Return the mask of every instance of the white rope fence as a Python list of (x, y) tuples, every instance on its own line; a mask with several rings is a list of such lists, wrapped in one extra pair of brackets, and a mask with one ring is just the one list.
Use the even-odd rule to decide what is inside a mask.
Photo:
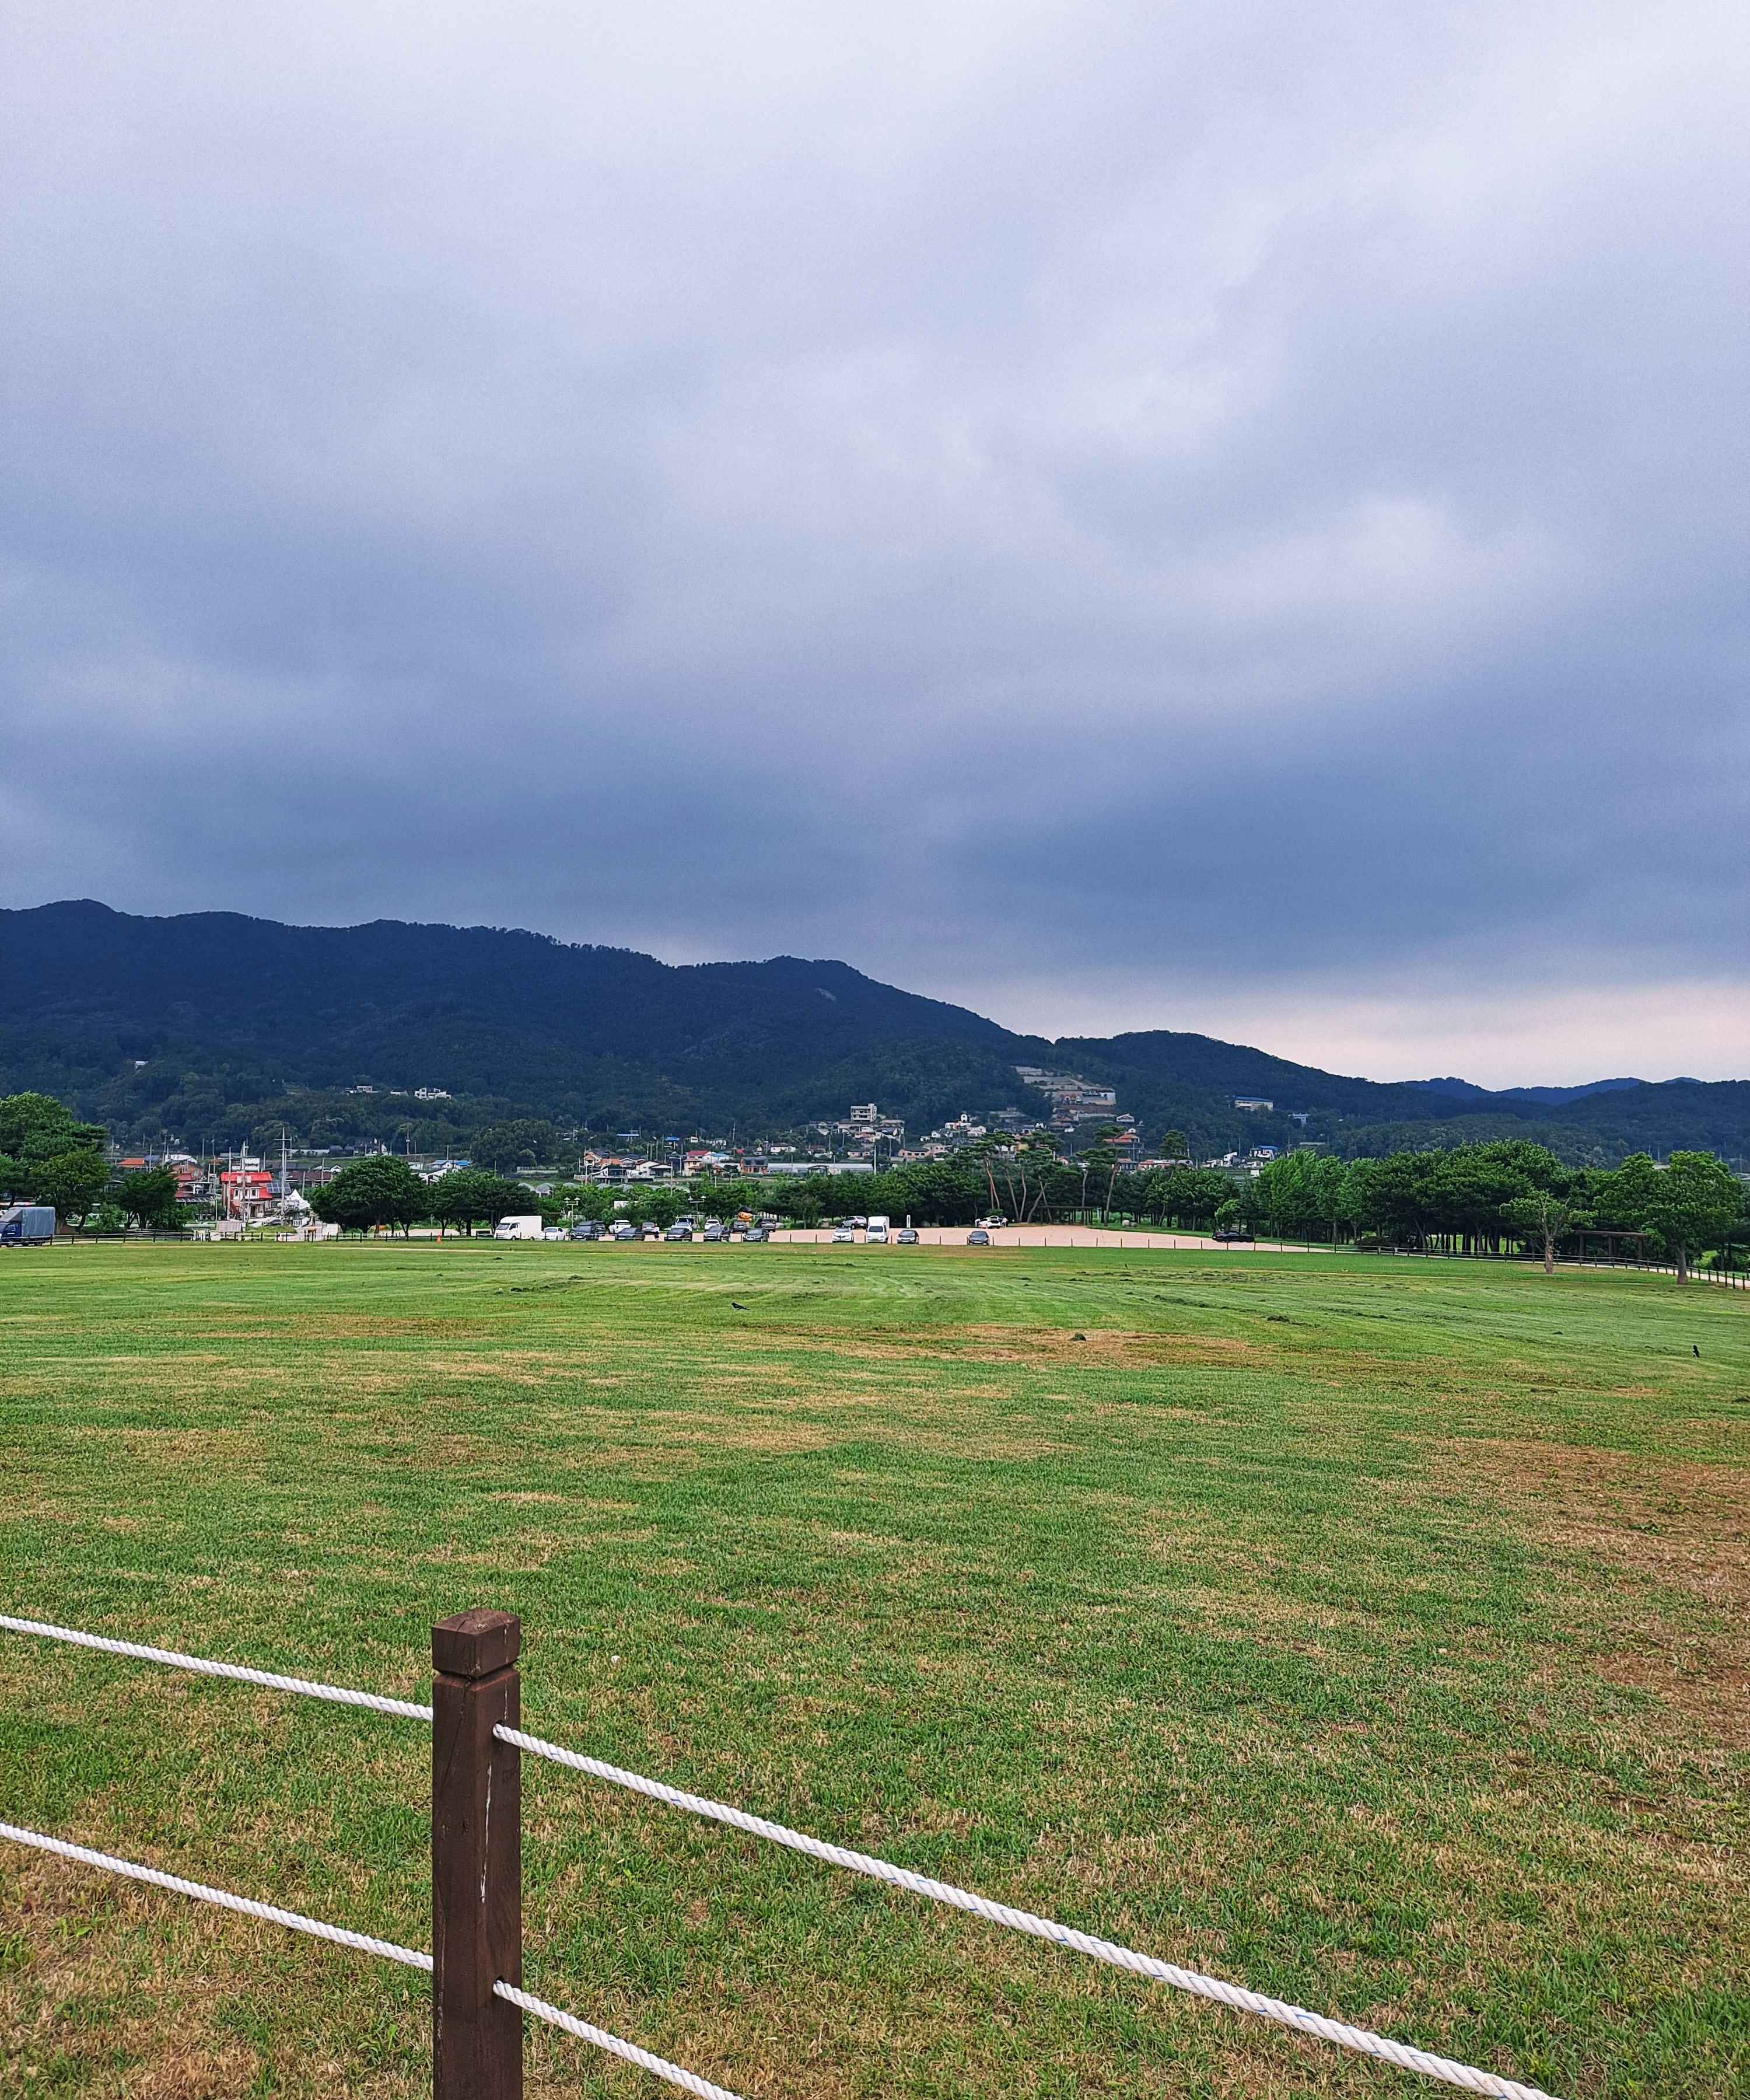
[[(1239, 2010), (1492, 2100), (1554, 2100), (1541, 2089), (1457, 2062), (1155, 1957), (793, 1829), (500, 1724), (493, 1734), (523, 1752), (839, 1867), (1206, 2000)], [(433, 1718), (430, 1706), (102, 1637), (52, 1625), (0, 1615), (0, 1629), (427, 1723)], [(0, 1823), (0, 1835), (429, 1971), (430, 1957)], [(736, 2100), (736, 2096), (500, 1981), (494, 1989), (527, 2012), (708, 2100)]]
[(430, 1706), (352, 1689), (340, 1688), (119, 1640), (48, 1624), (0, 1615), (0, 1629), (56, 1640), (73, 1645), (204, 1674), (232, 1679), (271, 1689), (430, 1723), (433, 1710)]
[(570, 2014), (501, 1980), (494, 1984), (495, 1994), (540, 2018), (704, 2100), (739, 2100), (734, 2093)]
[(0, 1823), (0, 1838), (60, 1857), (310, 1935), (315, 1938), (430, 1973), (434, 1963), (430, 1955), (231, 1893), (6, 1823)]
[(585, 1756), (500, 1724), (494, 1734), (521, 1750), (839, 1867), (971, 1913), (1016, 1931), (1077, 1952), (1203, 1999), (1241, 2010), (1493, 2100), (1553, 2100), (1540, 2089), (1432, 2054), (1192, 1970), (1177, 1966), (957, 1887)]
[[(22, 1828), (0, 1821), (0, 1838), (298, 1932), (316, 1939), (430, 1974), (434, 1966), (431, 1955)], [(494, 1992), (538, 2018), (706, 2100), (738, 2100), (739, 2097), (630, 2043), (500, 1980)]]

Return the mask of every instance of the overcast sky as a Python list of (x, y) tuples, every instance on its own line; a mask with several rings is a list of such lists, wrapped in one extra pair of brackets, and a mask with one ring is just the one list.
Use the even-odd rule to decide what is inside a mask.
[(1750, 707), (1746, 704), (1746, 49), (1740, 9), (1699, 0), (1201, 4), (566, 5), (62, 5), (9, 11), (0, 93), (0, 291), (7, 498), (0, 525), (0, 903), (89, 894), (134, 911), (223, 907), (324, 924), (386, 915), (520, 925), (689, 959), (824, 954), (1047, 1033), (1188, 1027), (1382, 1078), (1457, 1072), (1486, 1083), (1750, 1074)]

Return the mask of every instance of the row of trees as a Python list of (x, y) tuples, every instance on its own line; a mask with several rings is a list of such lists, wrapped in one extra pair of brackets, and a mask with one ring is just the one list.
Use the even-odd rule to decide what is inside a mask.
[[(1110, 1137), (1067, 1160), (1047, 1132), (1017, 1140), (989, 1140), (942, 1160), (913, 1162), (874, 1176), (786, 1177), (628, 1189), (621, 1199), (598, 1185), (562, 1185), (540, 1199), (505, 1173), (478, 1163), (426, 1183), (402, 1159), (385, 1154), (353, 1162), (311, 1197), (317, 1215), (351, 1230), (432, 1224), (467, 1232), (536, 1208), (551, 1222), (619, 1215), (666, 1226), (681, 1214), (721, 1218), (765, 1211), (804, 1226), (857, 1209), (910, 1217), (919, 1224), (962, 1225), (986, 1210), (1021, 1222), (1070, 1218), (1192, 1229), (1238, 1225), (1268, 1237), (1380, 1242), (1472, 1253), (1529, 1246), (1549, 1264), (1580, 1231), (1632, 1233), (1686, 1273), (1700, 1251), (1750, 1244), (1750, 1190), (1708, 1152), (1676, 1152), (1663, 1167), (1638, 1154), (1612, 1171), (1567, 1168), (1545, 1147), (1518, 1139), (1344, 1162), (1310, 1149), (1285, 1154), (1242, 1183), (1222, 1171), (1177, 1164), (1139, 1174), (1126, 1171)], [(174, 1174), (165, 1167), (114, 1176), (104, 1154), (104, 1133), (47, 1095), (24, 1093), (0, 1099), (0, 1198), (49, 1202), (75, 1224), (95, 1215), (162, 1228), (182, 1224)], [(544, 1125), (501, 1125), (493, 1153), (509, 1167), (550, 1134)]]
[(1384, 1242), (1476, 1254), (1528, 1246), (1549, 1265), (1581, 1229), (1642, 1233), (1646, 1249), (1673, 1259), (1685, 1275), (1699, 1251), (1750, 1240), (1749, 1190), (1709, 1154), (1677, 1153), (1664, 1167), (1638, 1154), (1612, 1171), (1566, 1169), (1545, 1148), (1518, 1140), (1346, 1162), (1308, 1150), (1282, 1156), (1245, 1184), (1220, 1171), (1180, 1164), (1135, 1175), (1096, 1152), (1066, 1162), (1046, 1143), (972, 1148), (946, 1160), (910, 1163), (880, 1175), (717, 1181), (693, 1189), (636, 1188), (619, 1199), (602, 1186), (562, 1185), (538, 1198), (522, 1184), (473, 1167), (426, 1183), (391, 1155), (360, 1160), (344, 1168), (311, 1198), (319, 1215), (353, 1230), (427, 1223), (465, 1230), (537, 1207), (550, 1223), (618, 1215), (666, 1226), (681, 1215), (723, 1218), (765, 1210), (803, 1226), (844, 1214), (848, 1204), (930, 1224), (965, 1224), (985, 1208), (1022, 1221), (1069, 1217), (1197, 1230), (1236, 1225), (1271, 1237)]
[(1699, 1252), (1750, 1241), (1750, 1189), (1709, 1153), (1677, 1151), (1663, 1167), (1638, 1154), (1611, 1171), (1567, 1168), (1545, 1147), (1523, 1140), (1502, 1141), (1346, 1162), (1311, 1152), (1294, 1152), (1271, 1162), (1233, 1199), (1230, 1215), (1256, 1230), (1281, 1238), (1366, 1238), (1465, 1253), (1502, 1251), (1510, 1242), (1532, 1248), (1552, 1268), (1558, 1251), (1586, 1230), (1642, 1234), (1648, 1251), (1671, 1259), (1685, 1276)]

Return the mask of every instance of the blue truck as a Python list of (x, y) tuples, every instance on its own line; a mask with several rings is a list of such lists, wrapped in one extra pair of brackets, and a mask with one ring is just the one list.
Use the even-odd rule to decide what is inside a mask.
[(0, 1246), (46, 1245), (54, 1240), (56, 1217), (53, 1207), (20, 1203), (0, 1208)]

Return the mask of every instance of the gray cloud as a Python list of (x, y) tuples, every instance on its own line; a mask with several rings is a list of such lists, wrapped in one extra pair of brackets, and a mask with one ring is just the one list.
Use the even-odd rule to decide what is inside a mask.
[[(1743, 572), (1743, 50), (1723, 6), (1355, 7), (1338, 18), (1254, 4), (890, 9), (854, 24), (803, 9), (520, 10), (72, 7), (21, 33), (0, 130), (8, 501), (0, 564), (11, 644), (0, 675), (0, 818), (11, 839), (4, 901), (90, 893), (136, 910), (228, 905), (296, 919), (402, 915), (527, 924), (672, 955), (828, 951), (1026, 1026), (1216, 1025), (1225, 1012), (1380, 1058), (1444, 1012), (1453, 1065), (1492, 1077), (1586, 1076), (1644, 1057), (1737, 1070), (1750, 889)], [(1510, 1070), (1515, 1014), (1543, 1069)], [(1581, 998), (1616, 992), (1616, 1035)]]

